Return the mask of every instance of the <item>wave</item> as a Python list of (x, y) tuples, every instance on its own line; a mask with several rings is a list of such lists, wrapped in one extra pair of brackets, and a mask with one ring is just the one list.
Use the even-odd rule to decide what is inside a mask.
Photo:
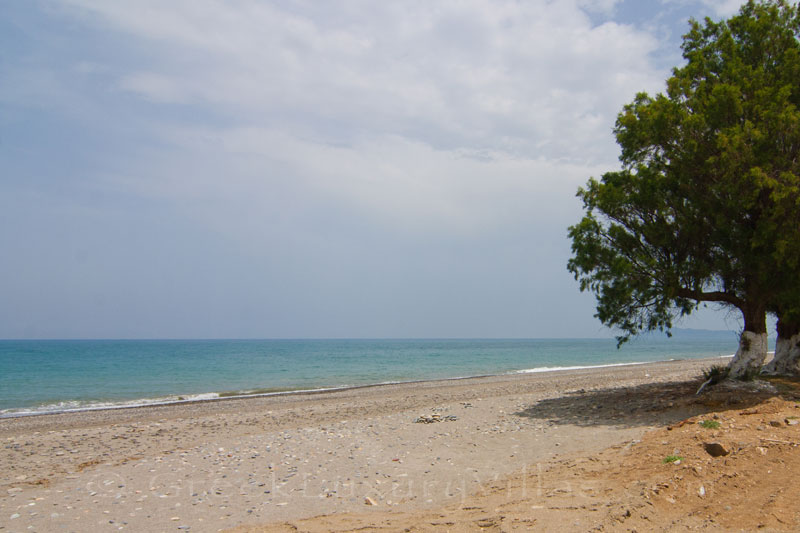
[(28, 416), (47, 415), (80, 412), (160, 406), (211, 401), (241, 399), (303, 393), (308, 394), (339, 391), (359, 387), (346, 386), (342, 387), (333, 387), (309, 389), (290, 389), (286, 388), (274, 389), (261, 389), (242, 391), (231, 391), (152, 398), (118, 401), (84, 401), (74, 400), (64, 401), (28, 408), (13, 408), (0, 410), (0, 419), (7, 418), (16, 418)]
[[(657, 362), (666, 362), (680, 360), (678, 359), (667, 359), (660, 361), (643, 361), (594, 365), (564, 366), (559, 366), (551, 367), (545, 366), (519, 370), (512, 372), (516, 374), (534, 373), (573, 370), (592, 369), (638, 365), (651, 364)], [(726, 355), (724, 356), (719, 356), (720, 359), (733, 357), (733, 355)]]
[(13, 408), (0, 410), (0, 418), (10, 418), (37, 415), (115, 409), (119, 409), (192, 402), (217, 399), (221, 396), (217, 393), (202, 393), (200, 394), (175, 396), (118, 401), (96, 401), (68, 400), (27, 408)]

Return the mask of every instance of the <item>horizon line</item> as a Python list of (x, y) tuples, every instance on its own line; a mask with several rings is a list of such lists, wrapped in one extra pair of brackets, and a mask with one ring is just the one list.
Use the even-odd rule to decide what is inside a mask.
[[(0, 338), (0, 341), (386, 341), (395, 340), (418, 341), (469, 340), (572, 340), (580, 339), (593, 340), (616, 340), (614, 334), (607, 336), (546, 337), (405, 337), (275, 337), (38, 337)], [(738, 333), (733, 329), (674, 328), (674, 332)], [(655, 331), (646, 332), (631, 338), (630, 342), (640, 338), (655, 335), (662, 335), (666, 338), (670, 337), (663, 332)]]

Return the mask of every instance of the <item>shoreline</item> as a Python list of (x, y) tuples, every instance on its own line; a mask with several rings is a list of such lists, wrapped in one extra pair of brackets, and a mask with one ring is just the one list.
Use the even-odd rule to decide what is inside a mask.
[(17, 408), (21, 410), (10, 412), (0, 412), (0, 420), (65, 414), (125, 409), (137, 409), (164, 406), (189, 405), (199, 403), (274, 397), (276, 396), (315, 395), (387, 386), (456, 381), (517, 375), (544, 374), (555, 372), (634, 366), (683, 361), (730, 359), (734, 355), (727, 355), (709, 358), (680, 358), (652, 361), (613, 363), (597, 365), (579, 365), (560, 367), (536, 367), (528, 369), (513, 370), (501, 373), (402, 381), (390, 381), (365, 384), (278, 391), (235, 394), (239, 391), (208, 392), (180, 395), (178, 399), (142, 398), (131, 400), (124, 400), (118, 403), (110, 402), (98, 402), (98, 405), (88, 405), (84, 407), (38, 410), (48, 407)]
[[(319, 515), (384, 510), (416, 512), (455, 503), (515, 473), (569, 457), (590, 456), (611, 446), (637, 439), (649, 429), (682, 420), (693, 413), (678, 404), (664, 412), (648, 409), (655, 400), (669, 405), (675, 399), (664, 391), (676, 383), (688, 383), (695, 389), (702, 370), (722, 358), (716, 357), (598, 368), (371, 386), (332, 392), (261, 397), (0, 419), (0, 530), (60, 531), (64, 530), (131, 531), (174, 530), (206, 531), (300, 519)], [(423, 417), (437, 423), (417, 423)]]

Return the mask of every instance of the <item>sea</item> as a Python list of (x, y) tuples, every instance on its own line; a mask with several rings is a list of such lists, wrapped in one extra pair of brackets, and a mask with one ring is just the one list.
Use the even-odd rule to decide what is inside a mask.
[(0, 418), (62, 412), (184, 402), (241, 396), (282, 394), (379, 384), (622, 365), (669, 360), (729, 356), (736, 351), (737, 336), (734, 332), (683, 330), (668, 338), (660, 334), (637, 338), (618, 349), (614, 338), (586, 339), (473, 339), (197, 340), (0, 340)]

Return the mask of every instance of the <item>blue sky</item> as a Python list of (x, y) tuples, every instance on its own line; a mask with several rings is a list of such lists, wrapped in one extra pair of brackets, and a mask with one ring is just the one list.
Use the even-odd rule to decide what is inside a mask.
[[(680, 38), (689, 16), (718, 18), (735, 13), (740, 1), (627, 0), (322, 2), (300, 1), (143, 0), (135, 2), (10, 0), (0, 3), (0, 298), (0, 338), (383, 337), (591, 337), (611, 335), (593, 317), (594, 297), (581, 293), (565, 266), (570, 251), (565, 229), (582, 215), (574, 191), (589, 178), (617, 167), (618, 152), (611, 133), (616, 113), (639, 91), (657, 92), (680, 58)], [(685, 322), (685, 327), (738, 328), (736, 316), (717, 310)]]

